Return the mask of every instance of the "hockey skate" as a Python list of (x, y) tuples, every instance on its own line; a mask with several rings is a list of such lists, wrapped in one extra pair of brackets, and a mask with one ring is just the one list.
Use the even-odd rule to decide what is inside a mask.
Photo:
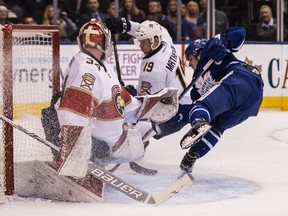
[(183, 158), (181, 162), (180, 167), (181, 170), (178, 176), (178, 179), (182, 178), (185, 174), (190, 173), (192, 173), (194, 165), (197, 159), (198, 158), (196, 154), (192, 154), (192, 156), (188, 151)]
[(201, 118), (202, 119), (195, 119), (195, 120), (192, 124), (192, 128), (185, 134), (180, 142), (180, 145), (182, 149), (186, 149), (192, 146), (193, 146), (193, 144), (208, 132), (208, 131), (211, 127), (205, 119)]

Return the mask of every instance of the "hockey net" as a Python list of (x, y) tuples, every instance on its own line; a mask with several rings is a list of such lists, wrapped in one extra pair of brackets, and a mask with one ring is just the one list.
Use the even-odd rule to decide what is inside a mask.
[[(60, 87), (59, 44), (59, 29), (55, 26), (45, 26), (11, 25), (1, 26), (0, 35), (0, 108), (1, 116), (5, 116), (25, 128), (42, 137), (45, 137), (41, 124), (41, 112), (42, 108), (49, 106), (51, 98), (53, 93), (59, 91)], [(17, 183), (21, 182), (21, 176), (25, 171), (21, 168), (21, 164), (31, 161), (39, 160), (43, 160), (47, 161), (52, 160), (52, 154), (50, 148), (40, 143), (36, 140), (17, 130), (7, 123), (1, 120), (0, 149), (0, 196), (17, 194)]]

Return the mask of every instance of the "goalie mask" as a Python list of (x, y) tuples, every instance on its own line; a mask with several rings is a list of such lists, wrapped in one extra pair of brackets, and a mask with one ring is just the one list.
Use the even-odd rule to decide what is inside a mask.
[(204, 47), (208, 40), (206, 39), (198, 39), (189, 44), (187, 48), (185, 50), (185, 64), (188, 68), (189, 66), (189, 59), (190, 55), (192, 55), (196, 57), (197, 57), (200, 52)]
[(101, 22), (95, 19), (91, 19), (91, 21), (84, 24), (81, 28), (78, 35), (77, 40), (79, 46), (81, 51), (86, 49), (89, 48), (93, 48), (98, 50), (102, 52), (103, 53), (103, 57), (102, 58), (106, 59), (111, 55), (113, 47), (112, 45), (111, 38), (111, 33), (109, 29)]
[[(162, 39), (162, 32), (161, 25), (154, 21), (151, 21), (147, 20), (143, 22), (142, 22), (137, 29), (134, 36), (135, 36), (134, 43), (138, 48), (139, 46), (139, 40), (149, 39), (152, 44), (151, 45), (151, 49), (153, 50), (159, 47), (161, 43)], [(153, 47), (154, 40), (156, 36), (159, 38), (159, 44), (155, 47)]]

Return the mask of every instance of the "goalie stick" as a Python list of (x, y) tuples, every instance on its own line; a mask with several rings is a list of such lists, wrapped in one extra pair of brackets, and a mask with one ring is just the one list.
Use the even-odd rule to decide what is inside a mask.
[[(118, 191), (135, 200), (138, 202), (148, 204), (160, 204), (166, 201), (178, 193), (185, 187), (190, 186), (193, 182), (193, 176), (190, 174), (186, 174), (168, 187), (161, 191), (154, 194), (151, 194), (128, 183), (100, 166), (96, 164), (90, 164), (89, 168), (89, 172), (95, 177), (100, 180), (106, 183)], [(31, 132), (4, 116), (0, 116), (0, 120), (1, 119), (15, 128), (25, 133), (29, 136), (35, 139), (49, 147), (50, 147), (59, 152), (61, 150), (57, 146), (42, 138), (36, 134)]]
[[(140, 165), (135, 162), (131, 162), (129, 163), (130, 169), (139, 174), (146, 175), (154, 176), (155, 175), (158, 173), (158, 170), (157, 170), (146, 168)], [(117, 76), (119, 81), (121, 85), (125, 86), (125, 84), (122, 79), (120, 66), (119, 62), (118, 51), (115, 39), (115, 35), (113, 35), (113, 47), (115, 60)], [(116, 171), (121, 164), (116, 164), (112, 169), (111, 167), (110, 172), (112, 172)]]
[(190, 174), (186, 174), (168, 187), (163, 190), (158, 192), (154, 194), (151, 194), (128, 183), (116, 176), (112, 173), (106, 170), (95, 164), (90, 166), (90, 172), (93, 176), (102, 181), (129, 197), (141, 203), (150, 204), (160, 204), (166, 201), (173, 196), (181, 191), (185, 187), (190, 186), (193, 182), (193, 176)]

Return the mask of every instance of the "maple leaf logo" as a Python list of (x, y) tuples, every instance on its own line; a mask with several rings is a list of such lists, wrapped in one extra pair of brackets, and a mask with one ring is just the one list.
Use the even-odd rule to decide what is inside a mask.
[(208, 72), (203, 75), (205, 76), (201, 76), (195, 84), (195, 86), (197, 90), (201, 96), (203, 95), (213, 87), (216, 83), (216, 81), (212, 78), (211, 73), (209, 70)]

